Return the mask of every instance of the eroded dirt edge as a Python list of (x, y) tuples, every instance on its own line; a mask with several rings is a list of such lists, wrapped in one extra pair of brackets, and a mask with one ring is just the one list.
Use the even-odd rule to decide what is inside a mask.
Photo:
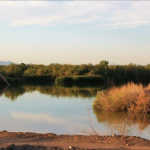
[(70, 149), (74, 150), (81, 149), (98, 149), (103, 150), (101, 149), (107, 150), (114, 149), (118, 150), (129, 149), (136, 149), (143, 150), (150, 149), (150, 140), (147, 140), (143, 138), (132, 136), (113, 135), (111, 136), (85, 135), (59, 135), (52, 133), (48, 133), (40, 134), (42, 133), (22, 132), (13, 132), (1, 131), (0, 134), (0, 149), (6, 150), (53, 150), (51, 149), (57, 150), (61, 150)]

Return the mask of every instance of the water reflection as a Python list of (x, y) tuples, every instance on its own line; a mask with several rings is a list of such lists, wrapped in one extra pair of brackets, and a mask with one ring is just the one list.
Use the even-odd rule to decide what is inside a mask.
[(25, 112), (27, 113), (20, 111), (13, 111), (12, 113), (11, 111), (11, 116), (15, 119), (27, 120), (28, 122), (28, 120), (35, 121), (45, 121), (49, 123), (60, 123), (64, 122), (64, 120), (57, 118), (53, 117), (46, 113), (29, 113)]
[[(96, 96), (97, 91), (102, 89), (104, 87), (60, 87), (44, 85), (43, 86), (37, 85), (25, 85), (21, 86), (9, 86), (6, 91), (6, 88), (0, 88), (0, 92), (2, 95), (0, 98), (0, 111), (1, 109), (0, 118), (0, 130), (4, 130), (21, 132), (40, 132), (44, 133), (46, 132), (50, 132), (58, 134), (83, 134), (83, 130), (91, 132), (91, 126), (93, 126), (95, 131), (97, 131), (102, 135), (101, 133), (108, 134), (114, 133), (119, 134), (139, 136), (150, 139), (150, 114), (135, 114), (112, 112), (92, 110), (87, 108), (91, 107), (95, 96)], [(7, 99), (12, 99), (13, 103), (9, 100)]]
[(13, 101), (17, 99), (17, 97), (23, 95), (25, 92), (25, 88), (24, 90), (23, 86), (10, 86), (6, 91), (4, 94), (6, 98), (9, 98)]
[(150, 124), (150, 114), (140, 113), (130, 113), (116, 112), (100, 111), (92, 109), (95, 114), (97, 119), (97, 122), (105, 124), (113, 134), (114, 133), (122, 135), (133, 135), (133, 132), (140, 132), (146, 129), (147, 129)]
[(9, 86), (10, 85), (2, 85), (4, 86), (0, 86), (0, 96), (6, 91)]
[[(12, 87), (5, 92), (6, 95), (12, 96), (13, 99), (15, 99), (17, 94), (18, 95), (17, 99), (12, 103), (3, 93), (3, 95), (0, 99), (0, 111), (1, 109), (0, 118), (0, 131), (5, 130), (15, 132), (33, 132), (46, 133), (51, 132), (49, 133), (64, 134), (78, 134), (78, 132), (76, 132), (75, 128), (81, 128), (85, 125), (83, 124), (88, 124), (89, 120), (88, 120), (86, 108), (92, 105), (92, 101), (94, 98), (83, 97), (83, 99), (78, 93), (79, 97), (71, 96), (73, 97), (62, 96), (56, 97), (58, 96), (52, 96), (51, 94), (53, 90), (49, 90), (49, 88), (54, 88), (52, 87), (45, 88), (48, 89), (47, 94), (41, 94), (41, 89), (46, 92), (46, 90), (39, 86), (22, 86), (22, 88), (20, 87)], [(62, 88), (54, 87), (55, 90), (59, 89), (59, 93), (60, 93)], [(68, 90), (68, 88), (65, 89)], [(48, 92), (51, 91), (51, 93)]]
[(33, 92), (37, 91), (41, 93), (42, 94), (50, 95), (56, 97), (83, 97), (81, 98), (94, 97), (96, 95), (97, 91), (103, 89), (103, 87), (86, 87), (82, 88), (78, 87), (61, 87), (51, 86), (45, 85), (47, 86), (35, 85), (25, 85), (21, 86), (10, 86), (5, 93), (5, 97), (9, 98), (13, 101), (17, 99), (17, 97), (21, 96), (22, 95), (27, 92)]

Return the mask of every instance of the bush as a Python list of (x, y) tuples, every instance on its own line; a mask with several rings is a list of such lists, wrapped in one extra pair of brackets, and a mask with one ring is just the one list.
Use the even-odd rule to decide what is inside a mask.
[(64, 85), (68, 86), (68, 85), (72, 86), (74, 85), (79, 86), (83, 85), (81, 86), (89, 85), (87, 86), (92, 85), (100, 85), (104, 84), (104, 80), (105, 81), (103, 77), (101, 76), (70, 76), (66, 77), (59, 77), (55, 79), (55, 84), (58, 85)]
[(27, 84), (48, 84), (52, 83), (53, 80), (51, 76), (25, 76), (24, 78), (24, 82)]
[(71, 77), (59, 77), (55, 79), (55, 84), (58, 85), (73, 85), (73, 78)]
[(10, 77), (6, 77), (6, 81), (7, 80), (9, 84), (21, 84), (22, 82), (21, 78), (17, 77), (16, 78), (12, 77), (14, 78)]
[(107, 90), (99, 91), (97, 94), (96, 98), (93, 103), (93, 108), (95, 109), (104, 110), (119, 111), (138, 112), (149, 112), (150, 110), (150, 84), (146, 87), (144, 88), (142, 84), (135, 84), (131, 82), (132, 83), (129, 83), (120, 87), (113, 87)]

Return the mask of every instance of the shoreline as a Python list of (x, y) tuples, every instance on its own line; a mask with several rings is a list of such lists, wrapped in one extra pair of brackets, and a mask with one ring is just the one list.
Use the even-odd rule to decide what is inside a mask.
[(4, 149), (11, 150), (34, 150), (38, 149), (43, 150), (63, 150), (68, 149), (77, 150), (86, 149), (113, 150), (120, 150), (129, 149), (146, 150), (150, 149), (150, 140), (147, 140), (143, 138), (134, 136), (129, 136), (115, 135), (115, 134), (111, 136), (105, 135), (107, 136), (89, 135), (64, 135), (66, 134), (59, 135), (52, 133), (43, 133), (23, 132), (8, 132), (4, 130), (5, 131), (0, 131), (0, 150), (6, 150)]

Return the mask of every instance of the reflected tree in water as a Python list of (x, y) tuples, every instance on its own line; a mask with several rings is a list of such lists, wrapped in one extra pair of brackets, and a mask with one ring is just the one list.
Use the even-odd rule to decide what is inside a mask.
[(5, 92), (9, 86), (10, 85), (2, 85), (4, 86), (0, 86), (0, 97), (4, 92), (5, 94)]
[(5, 97), (8, 98), (9, 98), (13, 101), (17, 99), (17, 97), (23, 95), (25, 92), (25, 88), (24, 90), (23, 86), (10, 86), (5, 93)]
[[(112, 133), (116, 133), (122, 135), (132, 135), (132, 131), (133, 133), (135, 129), (136, 130), (141, 131), (147, 128), (150, 124), (150, 114), (142, 113), (132, 113), (118, 112), (102, 111), (94, 109), (93, 110), (94, 114), (96, 115), (97, 121), (97, 122), (106, 124), (106, 125)], [(134, 127), (137, 126), (138, 124), (138, 128), (132, 128), (132, 130), (128, 130), (132, 127), (130, 126)]]
[(9, 98), (13, 101), (17, 99), (17, 97), (22, 95), (27, 92), (31, 92), (30, 93), (37, 91), (43, 94), (49, 95), (55, 97), (80, 97), (84, 98), (93, 97), (96, 95), (97, 91), (103, 89), (103, 87), (86, 87), (82, 88), (78, 87), (61, 87), (57, 86), (39, 85), (25, 85), (21, 86), (10, 86), (6, 92), (5, 93), (5, 97)]

